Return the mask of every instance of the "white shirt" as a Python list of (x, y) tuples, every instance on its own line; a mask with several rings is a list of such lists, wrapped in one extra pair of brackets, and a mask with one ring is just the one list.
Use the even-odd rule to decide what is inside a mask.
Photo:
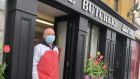
[[(42, 56), (44, 55), (47, 50), (51, 50), (49, 46), (48, 48), (46, 45), (41, 44), (37, 44), (34, 48), (33, 62), (32, 73), (32, 79), (39, 79), (37, 68), (37, 66)], [(57, 51), (58, 54), (58, 48), (55, 46), (53, 50), (56, 51)]]

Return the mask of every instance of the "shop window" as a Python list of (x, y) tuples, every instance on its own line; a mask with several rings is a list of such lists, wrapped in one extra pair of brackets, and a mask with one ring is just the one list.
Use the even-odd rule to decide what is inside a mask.
[(89, 25), (87, 36), (86, 43), (86, 47), (85, 51), (86, 49), (85, 56), (85, 63), (88, 58), (89, 57), (90, 57), (94, 58), (96, 55), (97, 50), (98, 52), (98, 46), (99, 32), (99, 28), (97, 26), (93, 25), (91, 25), (89, 23)]
[(4, 40), (5, 26), (5, 21), (6, 7), (6, 0), (0, 0), (0, 64), (2, 62), (3, 52), (3, 48)]

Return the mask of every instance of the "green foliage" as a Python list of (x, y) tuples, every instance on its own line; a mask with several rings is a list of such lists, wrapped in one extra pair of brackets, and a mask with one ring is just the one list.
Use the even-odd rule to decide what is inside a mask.
[(2, 64), (0, 64), (0, 79), (6, 79), (5, 76), (6, 76), (4, 72), (6, 68), (6, 63)]
[(88, 59), (87, 62), (86, 66), (84, 70), (85, 70), (85, 74), (91, 76), (95, 75), (94, 74), (93, 71), (94, 67), (91, 59)]
[[(88, 75), (92, 77), (97, 77), (102, 76), (102, 77), (106, 76), (108, 70), (106, 66), (107, 64), (103, 61), (102, 60), (98, 61), (100, 59), (96, 59), (97, 58), (99, 57), (96, 57), (95, 59), (93, 59), (89, 58), (86, 63), (86, 66), (84, 70), (85, 75)], [(98, 63), (95, 63), (96, 62)]]

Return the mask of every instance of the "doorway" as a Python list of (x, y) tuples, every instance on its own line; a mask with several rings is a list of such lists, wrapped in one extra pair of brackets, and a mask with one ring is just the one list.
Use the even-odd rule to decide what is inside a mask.
[[(68, 70), (63, 68), (65, 68), (65, 65), (64, 65), (66, 61), (65, 58), (68, 58), (69, 56), (68, 52), (70, 51), (65, 49), (67, 48), (65, 47), (69, 46), (69, 43), (67, 43), (67, 36), (69, 36), (70, 30), (70, 29), (68, 30), (69, 25), (68, 25), (70, 17), (66, 19), (66, 18), (63, 17), (68, 17), (69, 15), (69, 14), (63, 11), (51, 6), (41, 2), (38, 2), (37, 15), (36, 21), (35, 34), (35, 45), (39, 43), (43, 40), (43, 33), (44, 29), (50, 27), (48, 28), (52, 28), (56, 31), (55, 32), (56, 37), (55, 44), (58, 48), (59, 50), (59, 79), (66, 79), (62, 77), (66, 74), (68, 73), (65, 73), (64, 72), (65, 69), (65, 72), (68, 72)], [(68, 53), (65, 53), (66, 52)]]

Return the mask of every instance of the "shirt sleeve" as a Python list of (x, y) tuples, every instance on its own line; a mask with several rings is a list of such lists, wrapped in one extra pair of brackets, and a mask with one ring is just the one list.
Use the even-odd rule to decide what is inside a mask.
[(57, 54), (59, 54), (59, 51), (57, 47), (55, 47), (56, 49)]
[(32, 79), (39, 79), (37, 68), (38, 63), (40, 59), (40, 52), (38, 46), (35, 46), (34, 49), (33, 64), (32, 73)]

